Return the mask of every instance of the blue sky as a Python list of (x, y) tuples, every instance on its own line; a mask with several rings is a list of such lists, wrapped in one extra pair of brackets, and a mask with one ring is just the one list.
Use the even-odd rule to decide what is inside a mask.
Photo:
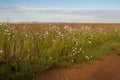
[(120, 11), (120, 0), (0, 0), (0, 22), (7, 22), (5, 21), (12, 22), (19, 22), (30, 21), (47, 22), (120, 22), (120, 15), (119, 17)]

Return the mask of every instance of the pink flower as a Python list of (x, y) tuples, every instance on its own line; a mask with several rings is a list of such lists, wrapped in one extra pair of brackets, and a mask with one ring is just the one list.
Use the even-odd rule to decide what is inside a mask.
[(50, 32), (46, 31), (45, 34), (48, 35), (49, 33)]

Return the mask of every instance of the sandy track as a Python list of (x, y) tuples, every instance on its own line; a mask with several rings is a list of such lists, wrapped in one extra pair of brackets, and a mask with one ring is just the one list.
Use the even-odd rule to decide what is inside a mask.
[(95, 61), (93, 65), (83, 65), (83, 67), (79, 69), (61, 69), (63, 68), (59, 69), (53, 69), (46, 72), (39, 76), (36, 80), (120, 80), (120, 56), (114, 55), (112, 55), (107, 57), (103, 60), (97, 61)]

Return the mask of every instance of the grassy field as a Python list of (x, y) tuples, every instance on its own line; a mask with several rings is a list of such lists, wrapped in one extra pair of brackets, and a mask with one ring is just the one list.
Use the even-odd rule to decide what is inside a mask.
[(0, 24), (0, 80), (23, 80), (27, 79), (31, 80), (38, 74), (48, 69), (50, 69), (54, 67), (64, 67), (73, 65), (73, 64), (78, 62), (82, 64), (82, 63), (87, 62), (93, 60), (100, 59), (105, 56), (111, 54), (116, 54), (120, 55), (120, 24), (75, 24), (71, 23), (67, 24), (68, 23), (58, 24), (51, 24), (47, 23), (49, 24)]

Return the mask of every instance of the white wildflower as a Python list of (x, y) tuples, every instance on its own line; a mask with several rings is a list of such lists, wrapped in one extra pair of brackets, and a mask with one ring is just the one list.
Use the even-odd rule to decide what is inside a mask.
[(73, 63), (74, 61), (75, 60), (70, 61)]
[(89, 61), (90, 58), (87, 56), (86, 57)]
[(52, 39), (53, 42), (55, 42), (55, 39)]
[(12, 37), (15, 38), (14, 34)]
[(28, 37), (28, 34), (25, 34), (26, 37)]
[(8, 36), (12, 34), (10, 33), (8, 33)]
[(52, 57), (49, 57), (49, 59), (52, 59)]
[(3, 53), (3, 50), (0, 50), (0, 53)]
[(89, 41), (87, 42), (90, 44), (93, 42)]

